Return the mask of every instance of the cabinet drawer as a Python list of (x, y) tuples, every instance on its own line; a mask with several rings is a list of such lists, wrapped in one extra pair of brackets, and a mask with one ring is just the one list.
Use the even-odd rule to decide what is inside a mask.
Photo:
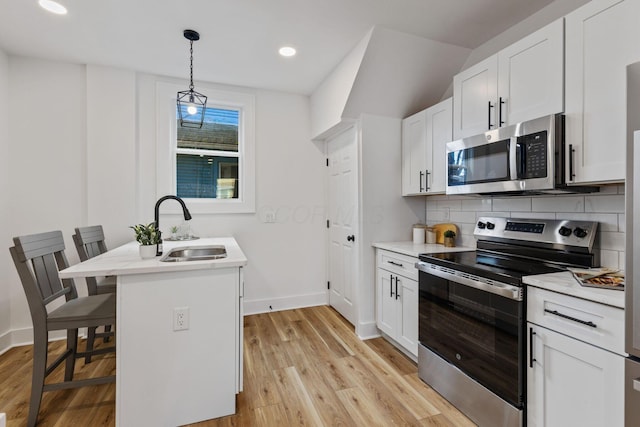
[(582, 341), (619, 354), (624, 355), (624, 310), (590, 301), (529, 286), (527, 290), (527, 321), (548, 328)]
[(382, 268), (388, 271), (418, 281), (418, 271), (415, 267), (415, 263), (419, 260), (416, 258), (397, 253), (379, 249), (377, 259), (377, 267)]

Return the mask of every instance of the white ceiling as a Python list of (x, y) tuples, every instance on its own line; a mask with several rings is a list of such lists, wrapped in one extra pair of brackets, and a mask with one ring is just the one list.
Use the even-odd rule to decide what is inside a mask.
[[(53, 15), (40, 8), (35, 0), (0, 0), (0, 49), (11, 54), (82, 63), (105, 65), (188, 79), (189, 63), (189, 44), (182, 34), (183, 29), (194, 29), (201, 34), (201, 40), (194, 43), (194, 79), (305, 94), (310, 94), (371, 27), (375, 25), (469, 48), (476, 47), (552, 2), (552, 0), (57, 0), (70, 10), (67, 16)], [(281, 58), (276, 49), (285, 44), (297, 47), (299, 54), (292, 58)]]

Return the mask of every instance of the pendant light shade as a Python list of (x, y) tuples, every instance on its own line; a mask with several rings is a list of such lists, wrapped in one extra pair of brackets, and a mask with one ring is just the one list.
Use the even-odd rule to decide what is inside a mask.
[(183, 32), (184, 37), (190, 41), (190, 82), (189, 89), (184, 91), (177, 92), (177, 105), (180, 127), (201, 128), (203, 124), (205, 115), (207, 96), (194, 91), (193, 76), (193, 42), (199, 40), (200, 37), (198, 32), (188, 29)]

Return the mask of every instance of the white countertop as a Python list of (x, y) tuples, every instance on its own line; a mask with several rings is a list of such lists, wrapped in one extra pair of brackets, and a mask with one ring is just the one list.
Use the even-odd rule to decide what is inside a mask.
[(571, 273), (567, 272), (562, 272), (558, 273), (553, 273), (523, 277), (523, 283), (540, 288), (560, 293), (577, 297), (583, 299), (608, 305), (624, 309), (625, 303), (625, 292), (620, 290), (603, 289), (581, 286), (573, 277)]
[(163, 241), (163, 250), (165, 254), (174, 247), (193, 247), (215, 245), (225, 245), (227, 253), (227, 258), (211, 260), (172, 262), (163, 262), (159, 261), (161, 257), (157, 257), (150, 259), (142, 259), (139, 255), (139, 244), (134, 241), (126, 244), (95, 257), (60, 271), (60, 278), (67, 278), (138, 274), (220, 268), (241, 267), (247, 265), (247, 259), (233, 237), (222, 237), (218, 238), (204, 238), (188, 241)]
[(472, 247), (457, 246), (455, 247), (446, 247), (441, 244), (415, 244), (411, 241), (404, 241), (400, 242), (381, 242), (373, 243), (373, 247), (399, 253), (417, 258), (421, 254), (427, 253), (450, 252), (472, 251), (476, 249)]

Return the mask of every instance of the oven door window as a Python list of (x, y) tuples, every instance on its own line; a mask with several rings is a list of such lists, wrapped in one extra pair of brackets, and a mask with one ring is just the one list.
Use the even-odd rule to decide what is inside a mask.
[(491, 143), (448, 153), (448, 186), (466, 185), (477, 183), (481, 183), (505, 181), (510, 179), (509, 156), (510, 139)]
[(523, 303), (463, 285), (434, 276), (420, 271), (419, 294), (419, 342), (513, 405), (521, 407), (523, 403), (523, 378), (524, 372), (521, 334), (523, 326)]

